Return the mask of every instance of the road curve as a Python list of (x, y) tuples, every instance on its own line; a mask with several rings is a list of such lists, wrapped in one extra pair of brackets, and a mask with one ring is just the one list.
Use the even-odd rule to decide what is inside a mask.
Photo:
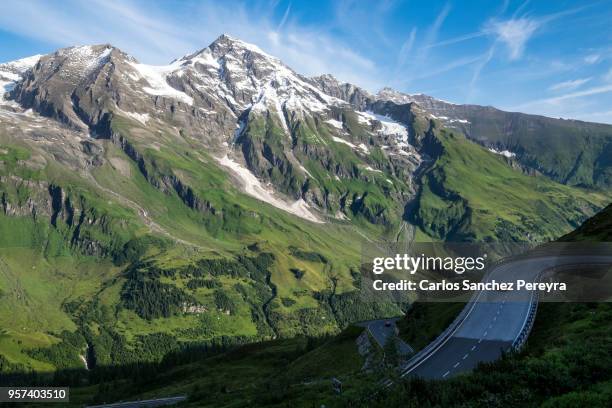
[[(519, 337), (529, 330), (529, 319), (533, 316), (536, 292), (523, 290), (519, 291), (482, 291), (477, 294), (474, 301), (468, 304), (451, 327), (432, 343), (416, 355), (404, 366), (401, 376), (414, 376), (430, 379), (445, 379), (473, 369), (481, 362), (488, 362), (498, 359), (504, 351), (508, 351)], [(552, 256), (519, 260), (499, 265), (489, 275), (487, 279), (499, 282), (513, 282), (520, 279), (530, 282), (536, 281), (541, 273), (551, 268), (567, 265), (592, 264), (612, 264), (612, 256)]]

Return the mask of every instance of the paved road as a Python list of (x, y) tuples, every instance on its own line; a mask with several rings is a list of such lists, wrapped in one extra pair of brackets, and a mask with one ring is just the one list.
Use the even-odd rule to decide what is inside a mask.
[[(396, 321), (400, 318), (396, 317), (396, 318), (383, 319), (373, 320), (357, 323), (358, 326), (365, 327), (379, 345), (380, 347), (384, 347), (390, 337), (396, 336)], [(399, 354), (404, 355), (408, 355), (414, 353), (412, 347), (398, 337)], [(386, 325), (388, 321), (390, 324)]]
[[(427, 352), (421, 356), (417, 355), (408, 364), (402, 376), (418, 376), (430, 379), (440, 379), (447, 378), (472, 369), (481, 362), (488, 362), (498, 359), (502, 353), (510, 348), (527, 323), (527, 318), (533, 302), (534, 292), (522, 291), (484, 291), (479, 293), (476, 301), (467, 305), (464, 311), (466, 318), (446, 336)], [(511, 282), (521, 279), (528, 281), (535, 281), (541, 272), (553, 267), (574, 264), (592, 264), (597, 263), (612, 264), (612, 256), (566, 256), (564, 257), (545, 257), (522, 260), (500, 265), (489, 276), (488, 280), (494, 279), (499, 282)]]
[(185, 396), (177, 396), (175, 397), (161, 398), (157, 399), (145, 400), (138, 401), (122, 402), (107, 404), (91, 406), (85, 408), (152, 408), (164, 406), (174, 405), (183, 401), (188, 398)]

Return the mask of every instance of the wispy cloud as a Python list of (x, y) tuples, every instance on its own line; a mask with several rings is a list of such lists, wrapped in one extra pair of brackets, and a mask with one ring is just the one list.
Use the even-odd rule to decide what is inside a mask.
[(422, 63), (427, 57), (432, 44), (436, 43), (439, 32), (443, 24), (450, 12), (451, 8), (450, 3), (446, 3), (437, 15), (435, 19), (426, 32), (423, 41), (422, 45), (419, 49), (416, 56), (415, 61), (416, 65), (422, 65)]
[(600, 54), (589, 54), (591, 55), (587, 55), (584, 59), (584, 62), (588, 64), (594, 64), (600, 61), (602, 57), (601, 56)]
[[(417, 50), (410, 66), (409, 75), (403, 80), (401, 82), (407, 85), (418, 76), (422, 75), (423, 67), (427, 66), (426, 62), (428, 59), (431, 45), (436, 43), (439, 32), (444, 22), (448, 16), (451, 10), (451, 4), (447, 2), (438, 13), (432, 23), (426, 31), (420, 47)], [(404, 57), (408, 54), (404, 53)]]
[(460, 43), (469, 40), (485, 36), (487, 33), (479, 31), (479, 32), (470, 33), (445, 40), (430, 44), (425, 47), (432, 48), (445, 46)]
[[(454, 60), (444, 65), (438, 66), (422, 73), (412, 78), (416, 80), (419, 79), (431, 78), (456, 69), (462, 67), (473, 64), (481, 60), (482, 56), (472, 56), (470, 57), (465, 57)], [(399, 84), (403, 83), (400, 80)]]
[(413, 48), (416, 38), (417, 28), (413, 27), (408, 37), (401, 47), (397, 57), (397, 66), (396, 71), (400, 69), (404, 66), (409, 55)]
[[(526, 15), (520, 16), (524, 9), (529, 5), (529, 0), (525, 0), (514, 12), (511, 18), (501, 18), (509, 6), (509, 2), (504, 2), (499, 13), (485, 22), (480, 31), (481, 34), (493, 37), (493, 42), (482, 56), (481, 63), (477, 64), (475, 68), (468, 88), (467, 99), (471, 100), (475, 93), (477, 83), (484, 69), (491, 61), (495, 55), (498, 44), (502, 44), (507, 48), (509, 61), (516, 61), (523, 57), (528, 43), (537, 32), (548, 24), (563, 17), (577, 13), (591, 6), (590, 5), (569, 9), (539, 17), (530, 17)], [(474, 33), (461, 37), (449, 40), (450, 43), (462, 41), (476, 37)]]
[(561, 82), (551, 85), (548, 89), (551, 91), (566, 91), (576, 89), (590, 81), (593, 78), (589, 77), (587, 78), (583, 78), (565, 81)]
[(555, 97), (532, 100), (528, 102), (513, 106), (507, 106), (503, 108), (510, 111), (518, 111), (544, 115), (551, 117), (557, 117), (571, 119), (575, 119), (605, 123), (612, 123), (612, 112), (609, 108), (610, 104), (602, 103), (602, 101), (609, 100), (609, 96), (612, 92), (612, 84), (591, 87), (580, 91), (569, 92)]
[(425, 39), (425, 43), (423, 49), (427, 49), (432, 44), (436, 42), (439, 32), (444, 22), (448, 16), (451, 10), (451, 5), (447, 2), (438, 14), (433, 23), (428, 30)]
[(484, 28), (484, 32), (495, 36), (497, 41), (504, 43), (507, 47), (509, 51), (509, 56), (511, 60), (515, 60), (521, 57), (529, 40), (540, 26), (539, 22), (533, 19), (527, 18), (519, 18), (502, 21), (493, 20), (488, 22)]
[(528, 102), (514, 107), (513, 110), (520, 109), (518, 110), (536, 106), (549, 105), (558, 105), (564, 101), (579, 98), (612, 92), (612, 84), (604, 85), (590, 88), (580, 91), (573, 92), (554, 97), (541, 99)]
[(277, 27), (277, 31), (281, 30), (287, 21), (289, 17), (291, 9), (291, 5), (290, 3), (287, 7), (281, 20)]
[(476, 66), (472, 75), (471, 80), (469, 84), (467, 96), (468, 102), (472, 99), (475, 93), (476, 89), (476, 85), (485, 66), (491, 61), (495, 52), (496, 47), (496, 43), (493, 43), (486, 52), (479, 58), (479, 62)]

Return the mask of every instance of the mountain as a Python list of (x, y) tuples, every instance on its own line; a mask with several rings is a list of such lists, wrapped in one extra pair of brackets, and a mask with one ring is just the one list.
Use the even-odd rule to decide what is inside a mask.
[(543, 174), (558, 182), (569, 185), (605, 188), (609, 188), (612, 182), (611, 162), (612, 142), (609, 125), (572, 120), (556, 119), (541, 116), (515, 112), (506, 112), (490, 106), (462, 105), (443, 101), (424, 94), (407, 94), (388, 88), (384, 88), (374, 95), (351, 84), (342, 83), (330, 76), (313, 78), (322, 89), (363, 109), (367, 109), (383, 100), (400, 105), (415, 103), (449, 129), (455, 129), (493, 152), (512, 158), (528, 173), (535, 172)]
[[(308, 79), (251, 44), (223, 35), (206, 48), (162, 66), (145, 65), (110, 44), (70, 47), (45, 55), (0, 65), (3, 94), (0, 106), (0, 305), (0, 361), (7, 370), (71, 368), (120, 365), (159, 360), (163, 355), (195, 343), (216, 346), (307, 334), (317, 336), (337, 331), (353, 321), (401, 313), (401, 305), (364, 303), (358, 294), (362, 246), (390, 240), (475, 240), (544, 241), (567, 233), (609, 202), (612, 195), (599, 175), (588, 183), (563, 183), (553, 173), (532, 168), (515, 147), (508, 154), (498, 154), (512, 146), (475, 141), (473, 134), (431, 112), (425, 100), (402, 99), (386, 90), (375, 97), (355, 85), (341, 83), (329, 75)], [(601, 135), (568, 127), (567, 140), (580, 140), (572, 155), (584, 147), (584, 164), (610, 132), (611, 126), (584, 124), (586, 129), (600, 129)], [(566, 144), (560, 143), (529, 153), (544, 163)], [(547, 128), (542, 128), (531, 138), (548, 140)], [(606, 174), (610, 166), (600, 159), (597, 174)]]

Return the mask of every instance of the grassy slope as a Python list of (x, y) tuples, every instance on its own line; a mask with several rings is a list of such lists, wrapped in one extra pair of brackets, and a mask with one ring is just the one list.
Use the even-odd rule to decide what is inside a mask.
[(0, 301), (0, 325), (2, 332), (0, 339), (0, 350), (9, 361), (26, 365), (43, 371), (52, 368), (49, 364), (35, 360), (23, 353), (24, 349), (48, 346), (59, 340), (51, 334), (66, 330), (73, 331), (76, 327), (74, 323), (62, 309), (62, 303), (68, 299), (94, 296), (98, 288), (99, 282), (114, 275), (118, 269), (109, 262), (104, 262), (86, 257), (67, 256), (49, 259), (39, 252), (28, 248), (13, 248), (0, 249), (0, 270), (2, 281), (2, 297)]
[[(105, 152), (107, 162), (91, 171), (96, 184), (82, 179), (51, 159), (47, 159), (49, 166), (33, 171), (29, 163), (32, 154), (46, 154), (3, 133), (0, 154), (2, 174), (19, 176), (23, 179), (55, 182), (75, 197), (86, 196), (93, 206), (122, 227), (110, 229), (120, 240), (101, 232), (95, 225), (88, 229), (89, 237), (120, 245), (131, 237), (142, 236), (146, 231), (137, 209), (127, 202), (137, 203), (163, 228), (171, 234), (193, 244), (158, 250), (153, 247), (147, 256), (165, 268), (174, 268), (199, 258), (231, 257), (244, 252), (247, 245), (258, 243), (260, 250), (273, 253), (276, 259), (270, 280), (278, 292), (269, 307), (279, 316), (276, 320), (278, 333), (287, 336), (305, 333), (322, 334), (339, 330), (334, 317), (313, 298), (313, 293), (331, 290), (334, 281), (337, 294), (354, 290), (350, 269), (358, 266), (361, 240), (352, 226), (342, 222), (317, 225), (300, 219), (238, 192), (229, 178), (206, 153), (186, 139), (159, 149), (150, 147), (147, 131), (118, 120), (117, 126), (143, 154), (149, 164), (154, 162), (156, 171), (177, 174), (196, 189), (196, 193), (224, 213), (223, 217), (206, 215), (188, 208), (176, 194), (161, 191), (144, 178), (134, 161), (115, 145), (107, 142)], [(44, 217), (5, 217), (0, 217), (0, 241), (2, 265), (0, 279), (0, 308), (6, 311), (1, 318), (3, 354), (10, 362), (41, 370), (53, 368), (47, 363), (35, 360), (22, 351), (56, 344), (61, 330), (75, 331), (74, 317), (65, 310), (65, 303), (91, 301), (113, 311), (120, 302), (121, 288), (125, 281), (121, 276), (122, 270), (109, 262), (83, 256), (65, 243), (73, 231), (59, 220), (57, 227), (52, 227)], [(180, 340), (189, 341), (225, 336), (254, 336), (258, 334), (247, 302), (233, 290), (235, 284), (248, 282), (223, 276), (219, 280), (237, 305), (237, 312), (231, 316), (217, 311), (212, 302), (212, 291), (200, 288), (194, 296), (210, 310), (205, 316), (184, 315), (147, 320), (126, 309), (118, 309), (114, 314), (113, 328), (130, 342), (140, 335), (155, 333), (173, 333), (204, 325), (208, 334), (198, 338), (178, 336)], [(5, 192), (10, 202), (21, 205), (34, 193), (22, 183), (16, 187), (9, 183), (2, 183), (0, 192)], [(321, 254), (329, 263), (311, 262), (292, 256), (289, 246)], [(382, 229), (365, 223), (361, 228), (364, 234), (378, 236)], [(290, 270), (295, 268), (304, 271), (304, 277), (297, 280)], [(167, 282), (183, 288), (186, 279)], [(310, 320), (303, 322), (304, 310)], [(12, 315), (8, 310), (17, 310), (20, 314)], [(32, 262), (22, 262), (24, 257)]]
[[(229, 178), (203, 149), (189, 138), (179, 138), (161, 131), (158, 137), (172, 142), (161, 147), (151, 145), (154, 133), (132, 122), (117, 119), (114, 125), (142, 155), (150, 173), (156, 175), (174, 175), (193, 188), (197, 196), (207, 200), (217, 211), (216, 216), (189, 209), (174, 192), (158, 189), (141, 172), (135, 162), (116, 146), (107, 142), (105, 152), (107, 162), (91, 171), (97, 185), (79, 177), (48, 157), (48, 167), (33, 171), (27, 162), (35, 148), (2, 135), (2, 173), (16, 175), (26, 180), (48, 180), (57, 183), (75, 197), (84, 197), (96, 213), (105, 215), (111, 221), (107, 228), (87, 227), (88, 236), (111, 246), (147, 233), (139, 212), (125, 201), (137, 202), (167, 233), (194, 244), (154, 251), (147, 255), (160, 266), (174, 268), (199, 258), (231, 257), (244, 252), (246, 246), (257, 242), (262, 251), (273, 253), (276, 259), (271, 269), (270, 283), (278, 293), (268, 306), (275, 314), (278, 333), (285, 336), (307, 333), (319, 335), (339, 329), (329, 308), (314, 298), (314, 294), (328, 292), (335, 286), (337, 295), (354, 289), (350, 268), (358, 268), (362, 240), (353, 225), (342, 222), (329, 222), (323, 225), (309, 223), (238, 192)], [(73, 317), (62, 306), (69, 302), (91, 300), (113, 311), (113, 328), (131, 343), (138, 335), (158, 333), (177, 333), (196, 326), (208, 327), (207, 334), (197, 339), (208, 339), (221, 336), (253, 336), (257, 331), (246, 300), (234, 292), (234, 284), (243, 283), (240, 279), (224, 278), (219, 280), (237, 306), (237, 313), (229, 317), (215, 309), (211, 291), (199, 290), (193, 296), (211, 311), (204, 316), (184, 315), (146, 320), (123, 308), (117, 308), (124, 279), (121, 269), (84, 256), (65, 243), (72, 230), (61, 222), (53, 229), (42, 217), (34, 222), (30, 217), (12, 218), (2, 217), (0, 223), (2, 248), (24, 247), (27, 255), (14, 250), (4, 252), (2, 259), (10, 266), (2, 279), (0, 288), (9, 295), (0, 296), (0, 307), (10, 311), (24, 302), (12, 286), (20, 286), (32, 299), (24, 316), (33, 315), (43, 304), (48, 324), (37, 325), (31, 320), (21, 328), (13, 326), (3, 337), (13, 351), (6, 356), (12, 362), (43, 369), (49, 368), (48, 364), (33, 360), (22, 353), (23, 349), (53, 344), (61, 330), (74, 330)], [(497, 210), (505, 217), (512, 217), (512, 204), (527, 212), (514, 195), (504, 207), (492, 191), (496, 177), (509, 184), (506, 193), (520, 187), (521, 195), (536, 186), (504, 163), (502, 159), (463, 139), (443, 135), (447, 154), (435, 165), (449, 176), (444, 180), (453, 188), (463, 187), (459, 181), (474, 173), (481, 175), (476, 184), (466, 187), (466, 197), (471, 206), (479, 209), (479, 216), (473, 218), (470, 227), (478, 232), (487, 228), (494, 218), (490, 213)], [(380, 186), (388, 185), (384, 178), (371, 185), (364, 181), (334, 181), (321, 175), (319, 182), (332, 191), (347, 188), (356, 193), (369, 192), (374, 206), (387, 205)], [(577, 201), (576, 190), (543, 181), (545, 185), (544, 197)], [(327, 141), (335, 161), (350, 167), (356, 165), (354, 154), (343, 145)], [(42, 258), (40, 270), (51, 272), (57, 263), (61, 272), (39, 277), (48, 284), (40, 285), (28, 265), (19, 262), (23, 256), (33, 259)], [(327, 265), (303, 260), (291, 255), (290, 246), (321, 254), (329, 261)], [(365, 222), (358, 215), (354, 221), (363, 235), (382, 236), (386, 229)], [(2, 184), (11, 199), (23, 203), (31, 193), (27, 188)], [(426, 187), (421, 198), (423, 212), (440, 205)], [(66, 284), (73, 281), (87, 281), (78, 291), (66, 291)], [(306, 129), (313, 134), (317, 132), (329, 139), (318, 125), (310, 124)], [(164, 281), (183, 289), (186, 280), (171, 279)], [(305, 271), (303, 279), (296, 279), (290, 270), (295, 268)], [(314, 174), (323, 173), (319, 162), (308, 167)], [(588, 200), (596, 201), (602, 198), (597, 194), (585, 193)], [(557, 218), (563, 216), (563, 208), (551, 210)], [(493, 177), (483, 177), (484, 169), (492, 169)], [(179, 340), (189, 341), (197, 338), (179, 335)], [(105, 189), (111, 189), (117, 194), (109, 194)], [(96, 333), (96, 322), (91, 326)]]
[(513, 112), (505, 112), (489, 107), (461, 106), (459, 115), (471, 123), (465, 126), (472, 138), (490, 144), (497, 144), (503, 146), (516, 153), (524, 163), (545, 173), (557, 181), (571, 185), (598, 185), (603, 188), (610, 186), (612, 171), (610, 159), (612, 150), (612, 129), (610, 125), (584, 122), (575, 120), (564, 120)]
[(554, 239), (577, 227), (587, 216), (602, 208), (610, 199), (610, 191), (595, 192), (558, 184), (545, 177), (527, 176), (512, 168), (505, 159), (468, 140), (464, 136), (442, 130), (436, 135), (443, 149), (434, 166), (425, 174), (417, 217), (425, 232), (435, 237), (456, 240), (547, 240)]

